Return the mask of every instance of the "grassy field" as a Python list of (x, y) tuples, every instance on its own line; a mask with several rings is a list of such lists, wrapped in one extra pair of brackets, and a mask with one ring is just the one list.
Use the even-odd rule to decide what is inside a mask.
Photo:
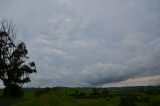
[(12, 106), (160, 106), (160, 87), (129, 87), (125, 88), (110, 88), (106, 89), (98, 88), (56, 88), (34, 89), (24, 89), (25, 94), (24, 97), (15, 99), (11, 98), (5, 99), (0, 99), (2, 100), (11, 102)]

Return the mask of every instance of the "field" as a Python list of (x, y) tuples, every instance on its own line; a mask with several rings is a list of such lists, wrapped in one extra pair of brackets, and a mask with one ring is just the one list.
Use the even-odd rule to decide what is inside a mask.
[(155, 87), (149, 87), (133, 87), (113, 88), (65, 88), (61, 87), (49, 88), (25, 88), (24, 90), (25, 94), (24, 97), (20, 98), (4, 98), (6, 99), (1, 98), (0, 101), (0, 106), (48, 106), (160, 106), (160, 88), (159, 86)]

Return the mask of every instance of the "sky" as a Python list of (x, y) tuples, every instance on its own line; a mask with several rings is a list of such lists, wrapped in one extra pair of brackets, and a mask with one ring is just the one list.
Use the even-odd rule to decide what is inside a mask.
[(23, 86), (29, 87), (52, 87), (57, 86), (80, 87), (99, 86), (97, 87), (120, 86), (149, 85), (160, 85), (160, 10), (160, 0), (0, 0), (0, 21), (4, 18), (12, 21), (16, 25), (17, 33), (17, 41), (24, 41), (29, 52), (30, 61), (35, 61), (37, 68), (37, 73), (31, 75), (31, 82)]

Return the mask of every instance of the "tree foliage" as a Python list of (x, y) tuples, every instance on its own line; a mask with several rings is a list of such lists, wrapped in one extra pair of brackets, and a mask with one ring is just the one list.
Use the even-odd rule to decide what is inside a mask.
[(22, 87), (24, 83), (30, 82), (31, 81), (29, 75), (36, 72), (36, 67), (34, 62), (28, 62), (29, 57), (27, 56), (28, 52), (24, 42), (17, 43), (16, 40), (16, 32), (12, 23), (13, 22), (8, 22), (8, 21), (4, 19), (0, 24), (0, 78), (3, 82), (4, 86), (6, 87), (3, 93), (4, 95), (9, 96), (13, 96), (12, 94), (14, 89), (18, 89)]

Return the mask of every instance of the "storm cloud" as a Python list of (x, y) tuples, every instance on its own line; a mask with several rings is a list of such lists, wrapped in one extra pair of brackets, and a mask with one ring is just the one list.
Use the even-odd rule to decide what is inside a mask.
[(124, 81), (133, 78), (149, 77), (160, 76), (160, 25), (160, 0), (93, 0), (37, 0), (0, 0), (0, 19), (6, 18), (13, 21), (16, 25), (17, 31), (17, 39), (25, 42), (29, 51), (29, 56), (36, 62), (38, 73), (31, 76), (33, 81), (25, 86), (91, 86), (102, 86), (106, 84)]

